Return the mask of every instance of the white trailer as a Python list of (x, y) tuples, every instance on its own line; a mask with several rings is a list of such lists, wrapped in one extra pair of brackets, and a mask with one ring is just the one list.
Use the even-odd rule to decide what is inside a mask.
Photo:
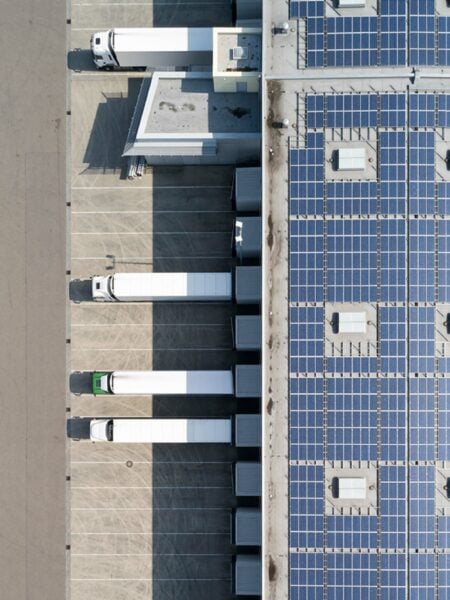
[(212, 65), (213, 39), (213, 28), (183, 28), (117, 28), (94, 33), (91, 38), (91, 49), (95, 65), (100, 69), (163, 67), (184, 67), (192, 65)]
[(232, 272), (214, 273), (196, 273), (176, 272), (174, 273), (120, 273), (104, 276), (93, 276), (92, 281), (92, 298), (97, 301), (120, 301), (125, 302), (152, 301), (228, 301), (232, 299)]
[(93, 419), (90, 424), (90, 437), (91, 441), (125, 443), (232, 443), (232, 422), (230, 418), (214, 419), (162, 419), (152, 418), (132, 419)]
[(123, 371), (103, 372), (95, 371), (92, 375), (92, 392), (96, 395), (108, 394), (131, 395), (228, 395), (234, 394), (233, 383), (233, 375), (230, 369), (223, 371)]

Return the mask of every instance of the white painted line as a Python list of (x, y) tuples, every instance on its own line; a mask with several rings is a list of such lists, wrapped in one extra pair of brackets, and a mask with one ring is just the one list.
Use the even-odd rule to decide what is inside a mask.
[[(137, 460), (133, 460), (133, 464), (158, 465), (163, 465), (167, 464), (174, 465), (174, 464), (181, 465), (219, 465), (228, 466), (234, 463), (232, 461), (210, 461), (194, 460), (190, 461), (188, 460), (178, 461), (174, 460), (168, 461)], [(102, 461), (98, 460), (72, 460), (70, 464), (118, 464), (125, 465), (125, 461), (121, 460)]]
[(96, 582), (107, 582), (111, 583), (115, 582), (136, 581), (142, 581), (161, 582), (165, 581), (170, 582), (197, 582), (201, 581), (208, 582), (224, 582), (231, 581), (228, 579), (217, 579), (195, 578), (158, 578), (152, 577), (150, 578), (71, 578), (71, 581)]
[(166, 532), (156, 532), (152, 530), (147, 532), (104, 532), (100, 531), (94, 532), (71, 532), (71, 536), (78, 535), (130, 535), (140, 535), (163, 536), (167, 535), (174, 536), (200, 535), (203, 536), (228, 536), (229, 538), (230, 533), (228, 532)]
[(132, 235), (161, 236), (174, 236), (197, 235), (224, 235), (229, 236), (232, 231), (212, 231), (209, 230), (205, 231), (185, 231), (181, 232), (175, 231), (162, 232), (144, 231), (106, 231), (84, 232), (76, 232), (72, 231), (71, 235), (99, 235), (103, 236), (110, 235)]
[[(122, 256), (115, 256), (114, 259), (117, 262), (130, 262), (134, 264), (148, 264), (141, 261), (168, 260), (209, 260), (223, 260), (227, 259), (231, 260), (230, 253), (225, 255), (207, 256), (138, 256), (134, 257)], [(78, 257), (72, 256), (72, 261), (79, 260), (98, 260), (111, 261), (112, 257), (102, 256)], [(148, 263), (152, 265), (152, 262)], [(134, 262), (139, 261), (141, 262)]]
[(179, 490), (184, 489), (184, 490), (191, 489), (195, 490), (206, 489), (217, 489), (228, 490), (232, 488), (229, 486), (204, 486), (200, 485), (192, 486), (181, 486), (177, 485), (171, 486), (154, 486), (156, 485), (148, 486), (91, 486), (71, 485), (71, 489), (80, 489), (84, 490), (97, 489), (118, 489), (125, 490), (140, 489), (161, 490), (165, 489), (170, 490), (175, 489)]
[(203, 351), (214, 352), (233, 349), (229, 345), (225, 346), (217, 346), (213, 348), (209, 347), (202, 347), (198, 348), (188, 347), (177, 347), (171, 348), (150, 346), (152, 347), (142, 347), (110, 348), (100, 348), (80, 345), (72, 348), (72, 353), (77, 352), (92, 351), (99, 352), (97, 351), (106, 352), (114, 352), (118, 351), (123, 352), (157, 351), (171, 352), (184, 351)]
[(103, 507), (97, 508), (93, 507), (85, 508), (72, 508), (71, 511), (145, 511), (149, 512), (164, 511), (199, 511), (197, 510), (206, 511), (216, 511), (229, 512), (230, 509), (225, 507), (220, 508), (220, 507), (213, 508), (201, 507), (173, 507), (165, 508), (161, 507), (151, 508), (122, 508), (124, 507), (116, 508), (107, 508)]
[(147, 323), (117, 323), (112, 323), (103, 324), (99, 323), (93, 323), (79, 324), (73, 323), (71, 327), (85, 327), (89, 328), (94, 327), (106, 327), (110, 328), (114, 326), (115, 327), (140, 327), (148, 325), (152, 326), (155, 325), (159, 327), (179, 327), (196, 326), (205, 328), (208, 327), (215, 327), (228, 328), (228, 324), (216, 323), (218, 324), (210, 323), (182, 323), (178, 324), (166, 323), (155, 323), (151, 322)]
[(195, 185), (173, 186), (157, 186), (151, 185), (153, 186), (72, 186), (72, 190), (139, 190), (143, 190), (147, 189), (152, 190), (169, 190), (176, 189), (174, 190), (191, 189), (231, 189), (230, 185), (225, 186), (223, 185)]
[(231, 552), (230, 554), (222, 553), (178, 553), (170, 552), (172, 553), (161, 553), (156, 553), (71, 553), (71, 557), (78, 556), (90, 556), (109, 557), (132, 556), (150, 556), (191, 557), (211, 556), (224, 557), (231, 557)]
[(234, 211), (228, 210), (187, 210), (183, 209), (181, 210), (138, 210), (134, 211), (130, 210), (124, 210), (108, 211), (104, 210), (88, 211), (79, 211), (73, 210), (71, 214), (74, 215), (93, 214), (97, 215), (112, 214), (117, 214), (121, 215), (128, 214), (150, 214), (154, 215), (175, 214), (179, 215), (194, 214), (234, 214)]

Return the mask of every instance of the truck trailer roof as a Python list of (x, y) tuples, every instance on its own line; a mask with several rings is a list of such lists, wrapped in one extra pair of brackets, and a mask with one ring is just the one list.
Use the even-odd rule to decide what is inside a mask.
[(116, 273), (113, 277), (113, 292), (115, 297), (119, 299), (126, 298), (150, 298), (154, 300), (175, 299), (186, 300), (198, 298), (224, 300), (230, 300), (232, 293), (232, 277), (230, 272), (216, 273), (183, 273)]
[(127, 52), (166, 52), (170, 53), (177, 52), (213, 52), (213, 29), (205, 27), (203, 28), (194, 28), (180, 27), (178, 28), (116, 28), (112, 30), (114, 49), (116, 53)]
[(113, 419), (113, 442), (122, 443), (132, 442), (155, 443), (232, 443), (232, 426), (230, 418), (214, 419), (153, 419)]
[(234, 394), (233, 385), (233, 373), (229, 370), (223, 371), (113, 371), (112, 376), (112, 390), (114, 394), (131, 394), (194, 395), (198, 394), (221, 395), (230, 395)]

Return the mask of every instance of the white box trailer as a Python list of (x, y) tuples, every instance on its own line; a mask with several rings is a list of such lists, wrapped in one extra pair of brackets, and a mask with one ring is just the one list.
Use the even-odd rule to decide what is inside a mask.
[(90, 441), (124, 443), (232, 443), (232, 422), (230, 418), (214, 419), (164, 419), (152, 418), (132, 419), (121, 418), (117, 419), (93, 419), (90, 423)]
[(92, 392), (96, 395), (108, 394), (123, 395), (229, 395), (234, 394), (233, 383), (233, 375), (231, 370), (220, 371), (216, 370), (209, 371), (119, 371), (105, 372), (95, 371), (92, 375)]
[(115, 28), (94, 33), (91, 38), (91, 49), (95, 65), (101, 69), (163, 67), (184, 67), (194, 65), (212, 65), (213, 39), (213, 28), (183, 28)]
[(232, 272), (191, 273), (183, 272), (174, 272), (172, 273), (120, 273), (104, 276), (93, 276), (92, 281), (92, 298), (97, 301), (120, 301), (125, 302), (152, 301), (228, 301), (232, 299)]

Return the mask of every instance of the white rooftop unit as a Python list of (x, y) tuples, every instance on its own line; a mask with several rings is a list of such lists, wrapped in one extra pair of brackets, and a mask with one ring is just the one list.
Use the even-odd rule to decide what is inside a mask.
[(366, 478), (338, 478), (338, 499), (357, 500), (362, 500), (366, 498), (367, 492)]
[(365, 312), (339, 312), (338, 315), (338, 333), (345, 333), (354, 334), (356, 333), (365, 334), (367, 329), (367, 320)]
[(357, 8), (364, 7), (367, 5), (366, 4), (365, 0), (338, 0), (338, 7), (341, 8)]
[(366, 167), (366, 152), (364, 147), (360, 147), (358, 148), (342, 148), (338, 149), (338, 163), (337, 168), (339, 171), (344, 170), (364, 170)]

